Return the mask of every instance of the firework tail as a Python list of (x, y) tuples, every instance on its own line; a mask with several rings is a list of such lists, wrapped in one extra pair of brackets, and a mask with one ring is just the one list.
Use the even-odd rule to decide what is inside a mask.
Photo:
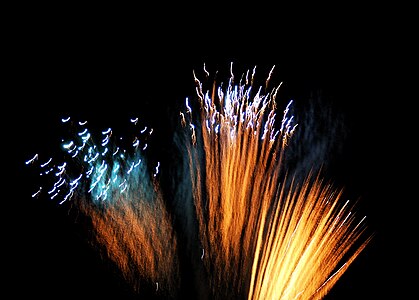
[[(121, 272), (123, 277), (136, 293), (142, 294), (143, 284), (149, 287), (153, 285), (156, 289), (156, 295), (165, 295), (166, 299), (175, 298), (179, 284), (178, 280), (179, 276), (177, 268), (177, 244), (170, 218), (160, 194), (156, 191), (151, 193), (145, 198), (139, 198), (136, 192), (131, 192), (127, 195), (119, 196), (116, 202), (104, 204), (99, 207), (93, 203), (79, 198), (76, 201), (76, 209), (91, 219), (92, 231), (91, 241), (96, 248), (114, 263)], [(149, 198), (155, 193), (154, 199)]]

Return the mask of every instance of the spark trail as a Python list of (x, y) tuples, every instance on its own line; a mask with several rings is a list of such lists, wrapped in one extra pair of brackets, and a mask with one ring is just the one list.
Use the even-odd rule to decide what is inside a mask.
[(254, 90), (255, 70), (248, 72), (236, 82), (231, 65), (229, 82), (224, 87), (213, 81), (210, 89), (205, 89), (201, 81), (195, 78), (198, 103), (196, 116), (191, 103), (186, 98), (186, 111), (180, 113), (181, 123), (189, 133), (189, 143), (181, 142), (185, 145), (192, 187), (193, 200), (199, 228), (199, 237), (202, 248), (202, 259), (209, 283), (210, 299), (322, 299), (368, 243), (370, 238), (362, 240), (361, 236), (365, 229), (363, 217), (357, 224), (355, 214), (351, 212), (352, 205), (342, 201), (342, 192), (320, 178), (320, 174), (308, 174), (306, 179), (301, 183), (289, 173), (283, 161), (287, 146), (297, 127), (289, 113), (291, 102), (287, 104), (280, 124), (276, 122), (276, 98), (279, 86), (267, 91), (272, 69), (265, 83), (265, 88)]
[(176, 253), (177, 243), (169, 214), (166, 208), (156, 176), (159, 170), (159, 162), (153, 169), (153, 173), (148, 171), (147, 161), (144, 153), (148, 147), (147, 140), (153, 130), (146, 127), (139, 127), (137, 119), (131, 119), (132, 134), (118, 139), (111, 128), (102, 131), (99, 137), (100, 143), (95, 143), (95, 134), (90, 132), (86, 122), (79, 122), (63, 117), (62, 122), (69, 125), (69, 131), (73, 137), (63, 140), (62, 147), (64, 154), (62, 162), (58, 163), (51, 157), (44, 160), (38, 153), (25, 163), (39, 168), (41, 176), (49, 178), (49, 187), (42, 186), (32, 196), (39, 197), (43, 194), (52, 199), (56, 199), (60, 205), (68, 204), (75, 209), (77, 215), (82, 214), (92, 227), (92, 235), (89, 240), (95, 248), (117, 266), (123, 277), (136, 293), (142, 294), (143, 284), (156, 287), (156, 294), (169, 298), (175, 298), (178, 285), (178, 269)]

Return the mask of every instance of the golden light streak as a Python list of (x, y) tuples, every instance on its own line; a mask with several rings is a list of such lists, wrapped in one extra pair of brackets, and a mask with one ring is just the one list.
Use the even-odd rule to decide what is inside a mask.
[[(309, 174), (305, 181), (300, 183), (287, 174), (282, 161), (288, 142), (296, 128), (289, 113), (289, 103), (285, 110), (280, 129), (276, 130), (275, 118), (277, 87), (263, 95), (262, 89), (253, 90), (255, 68), (251, 76), (247, 73), (243, 82), (235, 83), (232, 69), (230, 81), (224, 89), (214, 82), (211, 91), (204, 91), (201, 82), (195, 77), (199, 107), (200, 138), (197, 137), (197, 126), (188, 124), (193, 129), (191, 145), (188, 149), (195, 207), (199, 226), (199, 234), (204, 252), (202, 258), (210, 281), (211, 297), (217, 299), (239, 298), (258, 299), (322, 299), (368, 243), (369, 237), (355, 249), (355, 242), (359, 241), (365, 227), (354, 226), (355, 214), (351, 214), (349, 205), (341, 205), (342, 190), (333, 190), (332, 185), (322, 181), (318, 174)], [(196, 151), (197, 145), (202, 148), (203, 158)], [(192, 110), (187, 101), (188, 114), (192, 117)], [(272, 69), (267, 79), (265, 90), (271, 77)], [(182, 114), (182, 124), (186, 125)]]
[[(361, 234), (365, 231), (365, 227), (353, 224), (356, 220), (350, 209), (355, 207), (347, 202), (342, 207), (341, 202), (342, 190), (336, 190), (330, 185), (326, 184), (318, 177), (309, 176), (301, 187), (292, 187), (290, 191), (281, 190), (272, 218), (268, 217), (270, 207), (264, 206), (261, 215), (263, 220), (259, 229), (251, 282), (248, 299), (322, 299), (329, 291), (353, 261), (367, 245), (371, 237), (361, 241)], [(355, 247), (357, 241), (363, 242)]]

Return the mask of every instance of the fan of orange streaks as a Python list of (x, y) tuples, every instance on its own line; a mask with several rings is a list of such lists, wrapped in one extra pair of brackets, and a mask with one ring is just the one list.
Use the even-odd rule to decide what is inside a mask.
[(91, 219), (93, 231), (93, 240), (98, 248), (104, 251), (105, 256), (115, 263), (125, 279), (136, 292), (141, 295), (142, 284), (146, 283), (155, 286), (157, 295), (165, 295), (169, 298), (175, 297), (179, 283), (179, 279), (177, 256), (177, 242), (170, 217), (158, 189), (153, 193), (144, 194), (142, 198), (137, 192), (126, 194), (120, 194), (118, 199), (97, 205), (96, 203), (87, 201), (79, 201), (79, 210)]
[[(209, 275), (213, 296), (217, 298), (246, 297), (250, 299), (321, 299), (366, 245), (368, 240), (355, 251), (337, 271), (338, 264), (361, 236), (361, 225), (352, 226), (355, 218), (347, 212), (347, 204), (339, 209), (341, 192), (333, 191), (331, 185), (324, 184), (320, 178), (310, 175), (300, 188), (298, 183), (285, 184), (287, 175), (282, 160), (288, 141), (292, 137), (297, 125), (293, 125), (293, 117), (288, 115), (290, 102), (285, 109), (280, 128), (276, 130), (276, 97), (279, 86), (264, 94), (260, 90), (253, 90), (255, 68), (252, 74), (248, 72), (241, 83), (235, 85), (233, 72), (226, 88), (216, 87), (215, 82), (211, 91), (204, 91), (201, 82), (195, 78), (200, 106), (200, 126), (189, 125), (192, 131), (192, 142), (189, 152), (195, 206), (199, 223), (201, 242), (204, 250), (202, 259)], [(202, 145), (204, 155), (202, 160), (193, 149)], [(188, 112), (192, 120), (192, 110), (187, 102)], [(181, 114), (183, 124), (186, 125), (185, 115)], [(266, 81), (267, 88), (271, 72)]]
[(361, 238), (366, 228), (363, 224), (365, 217), (358, 221), (353, 211), (355, 204), (348, 201), (342, 204), (342, 190), (338, 190), (330, 185), (323, 182), (319, 177), (309, 176), (301, 187), (292, 187), (286, 191), (282, 188), (273, 214), (269, 215), (270, 207), (264, 205), (261, 214), (262, 221), (259, 229), (251, 282), (248, 299), (323, 299), (334, 285), (342, 276), (349, 266), (367, 245), (373, 236)]

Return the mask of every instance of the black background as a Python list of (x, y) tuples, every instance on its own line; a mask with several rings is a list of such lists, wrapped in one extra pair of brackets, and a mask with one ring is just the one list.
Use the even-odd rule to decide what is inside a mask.
[(338, 176), (354, 194), (359, 194), (362, 199), (360, 209), (367, 215), (370, 229), (375, 232), (375, 238), (325, 299), (378, 299), (398, 289), (399, 274), (395, 251), (398, 234), (395, 227), (399, 222), (397, 185), (394, 157), (397, 134), (394, 128), (397, 101), (388, 98), (396, 83), (394, 68), (398, 63), (388, 45), (400, 43), (399, 37), (391, 31), (391, 20), (373, 19), (360, 13), (337, 14), (328, 18), (301, 18), (288, 22), (275, 22), (284, 16), (255, 18), (249, 17), (232, 18), (228, 13), (215, 15), (206, 20), (196, 14), (187, 19), (173, 17), (164, 24), (158, 19), (143, 20), (144, 16), (127, 20), (113, 19), (109, 15), (95, 18), (43, 13), (33, 15), (30, 8), (12, 18), (6, 46), (8, 53), (5, 59), (6, 91), (3, 107), (3, 130), (8, 137), (3, 146), (6, 163), (11, 165), (5, 176), (12, 179), (6, 187), (7, 202), (2, 211), (6, 270), (6, 286), (14, 296), (49, 297), (82, 296), (98, 298), (113, 295), (121, 299), (135, 298), (117, 275), (107, 268), (93, 251), (85, 245), (83, 236), (66, 217), (66, 213), (51, 202), (38, 202), (30, 197), (32, 190), (24, 163), (34, 152), (56, 150), (59, 119), (70, 114), (98, 122), (102, 126), (112, 126), (136, 114), (155, 128), (156, 143), (161, 143), (156, 155), (164, 156), (169, 149), (165, 143), (172, 133), (169, 120), (186, 98), (194, 95), (193, 70), (201, 70), (204, 63), (210, 71), (229, 69), (231, 61), (240, 70), (260, 66), (263, 71), (274, 65), (277, 78), (283, 82), (281, 98), (305, 101), (311, 94), (321, 92), (344, 112), (348, 121), (349, 135), (340, 162)]

